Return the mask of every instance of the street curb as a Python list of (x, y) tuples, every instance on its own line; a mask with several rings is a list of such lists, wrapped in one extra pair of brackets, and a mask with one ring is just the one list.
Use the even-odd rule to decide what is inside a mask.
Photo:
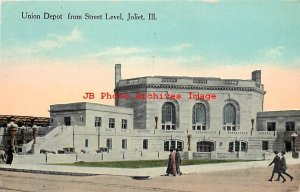
[(59, 175), (76, 176), (92, 176), (101, 175), (99, 174), (84, 173), (70, 172), (53, 171), (36, 170), (28, 169), (22, 169), (10, 168), (6, 168), (0, 167), (1, 172), (2, 171), (19, 172), (31, 173), (40, 174), (46, 174)]

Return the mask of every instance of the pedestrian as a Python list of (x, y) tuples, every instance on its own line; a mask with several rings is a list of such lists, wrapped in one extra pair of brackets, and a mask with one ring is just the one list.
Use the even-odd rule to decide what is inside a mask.
[(175, 160), (176, 162), (176, 170), (177, 174), (181, 176), (182, 174), (181, 170), (180, 172), (181, 157), (179, 152), (179, 148), (176, 148)]
[(3, 163), (5, 162), (5, 158), (6, 154), (5, 156), (5, 150), (3, 150), (2, 146), (0, 149), (0, 158)]
[(176, 176), (176, 166), (175, 153), (173, 152), (173, 148), (170, 148), (170, 152), (168, 160), (168, 166), (166, 172), (166, 176), (168, 176), (169, 174), (173, 174), (171, 175)]
[[(281, 156), (280, 163), (280, 170), (282, 173), (283, 174), (287, 175), (290, 179), (291, 182), (293, 179), (293, 177), (289, 174), (286, 172), (287, 168), (287, 166), (286, 162), (285, 157), (284, 158), (285, 153), (283, 150), (281, 153), (282, 158)], [(278, 181), (280, 180), (279, 175), (278, 178), (274, 181)]]
[(268, 181), (271, 181), (271, 183), (275, 173), (279, 174), (278, 175), (278, 178), (282, 177), (283, 179), (282, 183), (283, 182), (287, 181), (286, 180), (282, 175), (281, 173), (280, 158), (278, 155), (278, 153), (279, 152), (275, 151), (274, 150), (275, 156), (273, 160), (269, 165), (270, 167), (274, 162), (274, 167), (272, 172), (272, 176), (271, 177)]
[(13, 146), (9, 145), (8, 149), (6, 151), (7, 159), (6, 160), (6, 164), (10, 164), (11, 166), (13, 159), (13, 152), (14, 154)]

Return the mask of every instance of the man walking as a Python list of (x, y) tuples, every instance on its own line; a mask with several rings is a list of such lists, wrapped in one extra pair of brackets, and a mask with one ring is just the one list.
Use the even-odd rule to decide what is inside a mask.
[[(290, 179), (291, 182), (293, 179), (293, 177), (289, 174), (286, 172), (287, 168), (287, 166), (286, 162), (285, 157), (284, 158), (285, 153), (283, 150), (281, 153), (282, 158), (281, 156), (280, 163), (280, 170), (282, 173), (283, 174), (287, 175)], [(279, 181), (279, 175), (278, 178), (274, 181)]]
[(268, 181), (271, 181), (271, 183), (275, 173), (279, 174), (278, 175), (278, 178), (282, 177), (283, 179), (282, 183), (283, 182), (287, 181), (286, 180), (282, 175), (281, 173), (280, 158), (278, 155), (278, 153), (279, 152), (275, 151), (274, 150), (275, 156), (273, 160), (269, 165), (270, 167), (274, 162), (274, 167), (272, 172), (272, 176), (271, 177)]
[(176, 147), (175, 161), (176, 159), (176, 170), (177, 174), (181, 176), (182, 174), (181, 170), (180, 172), (181, 157), (179, 151), (178, 147), (177, 149)]

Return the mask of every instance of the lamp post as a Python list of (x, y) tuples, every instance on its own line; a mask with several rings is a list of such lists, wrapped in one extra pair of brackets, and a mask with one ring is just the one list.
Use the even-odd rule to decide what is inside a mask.
[(38, 127), (35, 125), (32, 126), (33, 134), (33, 140), (34, 140), (33, 144), (36, 144), (36, 140), (37, 130)]
[(96, 127), (98, 128), (98, 151), (100, 148), (100, 126)]
[(252, 133), (254, 129), (254, 119), (252, 117), (251, 122), (252, 127), (251, 130), (251, 135), (252, 137)]
[(18, 126), (18, 125), (13, 122), (11, 122), (7, 125), (9, 129), (10, 143), (10, 144), (13, 148), (14, 150), (16, 133)]
[(192, 135), (190, 134), (187, 135), (188, 141), (188, 151), (191, 151), (191, 139)]
[(159, 128), (157, 127), (158, 117), (156, 115), (155, 120), (155, 129)]
[(254, 119), (252, 117), (251, 121), (252, 127), (251, 129), (253, 132), (254, 128)]
[(26, 143), (25, 138), (25, 133), (26, 127), (23, 125), (21, 128), (21, 137), (22, 143), (20, 144), (25, 144)]
[(299, 156), (298, 157), (298, 152), (296, 150), (296, 140), (298, 136), (297, 132), (295, 132), (291, 135), (292, 139), (293, 147), (292, 157), (294, 158), (298, 158)]

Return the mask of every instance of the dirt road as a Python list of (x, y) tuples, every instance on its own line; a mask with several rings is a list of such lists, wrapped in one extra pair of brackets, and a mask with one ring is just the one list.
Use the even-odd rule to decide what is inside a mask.
[(283, 183), (276, 181), (270, 182), (266, 180), (270, 177), (272, 169), (270, 166), (262, 169), (256, 168), (252, 168), (244, 170), (214, 172), (203, 174), (192, 174), (173, 177), (174, 176), (162, 176), (153, 178), (149, 180), (135, 180), (128, 177), (103, 175), (86, 177), (66, 176), (39, 174), (21, 173), (1, 171), (0, 174), (0, 191), (38, 192), (45, 191), (49, 191), (53, 192), (57, 191), (72, 192), (95, 191), (100, 192), (148, 192), (152, 191), (157, 192), (166, 192), (170, 191), (175, 192), (300, 192), (300, 164), (289, 167), (288, 172), (294, 176), (294, 179), (291, 183), (287, 176), (287, 181)]

